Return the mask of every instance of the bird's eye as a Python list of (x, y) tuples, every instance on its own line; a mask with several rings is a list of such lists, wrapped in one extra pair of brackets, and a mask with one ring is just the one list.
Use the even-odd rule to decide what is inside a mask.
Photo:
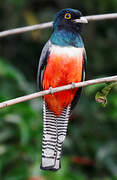
[(71, 19), (71, 14), (70, 13), (66, 13), (64, 17), (66, 19)]

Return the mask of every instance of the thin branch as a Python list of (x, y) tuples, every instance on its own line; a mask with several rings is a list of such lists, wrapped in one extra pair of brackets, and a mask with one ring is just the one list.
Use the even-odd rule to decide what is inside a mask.
[(92, 85), (103, 83), (112, 82), (117, 82), (117, 76), (112, 76), (110, 77), (102, 78), (98, 79), (85, 81), (83, 82), (75, 83), (59, 87), (49, 89), (49, 90), (42, 91), (35, 93), (20, 97), (0, 103), (0, 108), (3, 108), (14, 105), (15, 104), (30, 100), (41, 97), (42, 96), (44, 96), (48, 94), (52, 94), (58, 92), (71, 89), (82, 87)]
[[(47, 28), (52, 27), (53, 22), (52, 21), (50, 22), (44, 23), (30, 26), (18, 28), (13, 29), (0, 32), (0, 38), (7, 36), (12, 35), (18, 34), (26, 32), (31, 31), (42, 29), (43, 29)], [(109, 19), (117, 19), (117, 13), (113, 13), (109, 14), (95, 15), (88, 16), (84, 16), (89, 22), (92, 21), (108, 20)]]
[(46, 22), (48, 23), (44, 23), (30, 26), (18, 28), (13, 29), (9, 30), (7, 30), (0, 32), (0, 38), (7, 36), (12, 35), (23, 33), (30, 31), (39, 30), (39, 29), (43, 29), (47, 28), (52, 27), (52, 23), (54, 22)]
[(112, 13), (108, 14), (97, 15), (85, 16), (85, 18), (89, 21), (97, 21), (104, 20), (117, 19), (117, 13)]

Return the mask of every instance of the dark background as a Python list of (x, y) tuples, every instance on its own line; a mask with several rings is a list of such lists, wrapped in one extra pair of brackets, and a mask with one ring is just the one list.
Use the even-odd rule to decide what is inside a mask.
[[(84, 88), (83, 94), (69, 121), (67, 137), (64, 143), (63, 151), (62, 166), (61, 170), (55, 173), (40, 170), (42, 130), (42, 100), (38, 99), (15, 105), (11, 107), (0, 110), (0, 180), (72, 180), (117, 180), (117, 87), (114, 88), (108, 96), (108, 105), (104, 108), (95, 102), (95, 94), (105, 85), (96, 85)], [(36, 82), (36, 76), (39, 57), (42, 49), (45, 43), (49, 38), (52, 32), (51, 28), (47, 29), (6, 37), (0, 39), (0, 101), (10, 99), (37, 91)], [(60, 9), (68, 7), (78, 9), (85, 15), (90, 15), (117, 12), (117, 0), (89, 0), (85, 1), (77, 0), (18, 0), (5, 0), (0, 2), (0, 31), (45, 22), (52, 21), (55, 15)], [(117, 74), (117, 19), (114, 20), (110, 20), (90, 23), (84, 26), (84, 29), (82, 34), (86, 49), (88, 62), (87, 67), (87, 79), (93, 79)], [(37, 177), (34, 179), (31, 177)]]

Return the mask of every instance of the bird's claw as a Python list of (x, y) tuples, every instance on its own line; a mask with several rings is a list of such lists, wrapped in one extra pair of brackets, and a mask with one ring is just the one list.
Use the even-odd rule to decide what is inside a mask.
[(50, 90), (50, 94), (53, 95), (53, 88), (51, 87), (48, 89)]
[(73, 81), (72, 83), (72, 89), (76, 88), (75, 87), (75, 83)]

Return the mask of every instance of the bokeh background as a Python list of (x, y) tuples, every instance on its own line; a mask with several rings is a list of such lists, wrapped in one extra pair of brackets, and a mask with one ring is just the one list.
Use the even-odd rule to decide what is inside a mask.
[[(83, 94), (69, 121), (67, 137), (64, 143), (62, 163), (62, 168), (58, 172), (40, 171), (42, 130), (42, 100), (38, 99), (15, 105), (11, 107), (0, 110), (0, 180), (73, 180), (117, 180), (117, 87), (113, 88), (108, 97), (108, 105), (104, 108), (95, 102), (95, 93), (105, 86), (103, 85), (97, 85), (84, 88)], [(36, 77), (38, 62), (42, 48), (52, 33), (52, 29), (51, 28), (43, 30), (5, 37), (0, 39), (0, 101), (10, 99), (37, 91), (36, 82)], [(51, 21), (60, 9), (68, 7), (78, 9), (85, 15), (89, 15), (116, 12), (117, 10), (117, 0), (61, 0), (5, 0), (0, 2), (0, 31), (40, 23)], [(82, 34), (86, 49), (88, 61), (87, 68), (87, 79), (93, 79), (117, 74), (117, 20), (107, 20), (109, 21), (93, 22), (85, 26)]]

